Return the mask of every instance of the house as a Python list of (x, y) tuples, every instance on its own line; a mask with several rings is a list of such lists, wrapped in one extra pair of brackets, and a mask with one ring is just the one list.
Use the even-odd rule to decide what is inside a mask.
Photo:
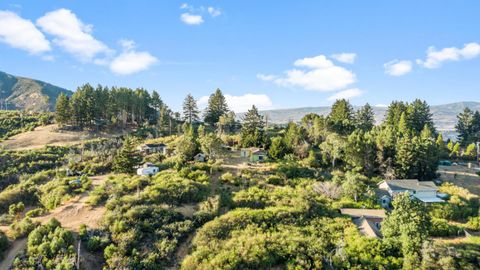
[(145, 163), (143, 166), (137, 169), (137, 175), (144, 176), (151, 176), (157, 174), (159, 171), (159, 167), (155, 166), (151, 163)]
[[(406, 192), (410, 193), (411, 196), (416, 198), (425, 203), (444, 202), (444, 200), (438, 197), (438, 188), (433, 181), (419, 181), (415, 179), (405, 179), (401, 180), (385, 180), (379, 183), (378, 186), (380, 190), (383, 190), (384, 194), (389, 196), (390, 200), (399, 194)], [(385, 198), (381, 198), (382, 200)]]
[(142, 152), (146, 154), (157, 153), (166, 154), (167, 147), (165, 144), (161, 143), (149, 143), (138, 146), (137, 150), (138, 149), (141, 153)]
[(242, 148), (240, 151), (240, 156), (244, 158), (248, 158), (250, 161), (251, 162), (261, 162), (266, 160), (267, 158), (267, 152), (264, 150), (259, 148), (255, 148), (251, 147), (253, 148)]
[(347, 215), (351, 217), (353, 222), (357, 227), (362, 234), (368, 237), (382, 238), (380, 228), (381, 230), (381, 223), (386, 217), (385, 210), (381, 209), (359, 209), (347, 208), (343, 208), (339, 210), (343, 215)]
[(250, 161), (253, 162), (261, 162), (266, 160), (267, 159), (267, 155), (266, 151), (262, 150), (263, 149), (259, 149), (251, 152)]
[(205, 162), (206, 160), (206, 155), (202, 153), (199, 153), (194, 156), (194, 161), (199, 162)]

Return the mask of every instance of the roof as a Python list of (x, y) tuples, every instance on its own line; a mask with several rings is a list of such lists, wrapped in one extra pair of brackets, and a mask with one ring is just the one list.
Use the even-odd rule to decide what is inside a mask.
[(252, 155), (266, 155), (266, 151), (259, 149), (258, 150), (252, 151)]
[(405, 179), (401, 180), (386, 180), (381, 183), (385, 182), (391, 190), (396, 191), (408, 190), (423, 191), (436, 191), (439, 189), (438, 188), (433, 181), (419, 181), (415, 179)]
[(423, 202), (429, 203), (438, 202), (446, 202), (442, 199), (437, 197), (429, 196), (428, 197), (418, 196), (414, 195), (415, 197), (416, 198)]
[(202, 153), (199, 153), (194, 156), (195, 157), (205, 157), (206, 155)]
[(363, 209), (347, 208), (343, 208), (339, 210), (342, 214), (351, 216), (352, 217), (364, 217), (381, 218), (385, 218), (386, 214), (384, 209)]
[(361, 233), (366, 236), (380, 238), (382, 237), (382, 235), (378, 225), (377, 224), (381, 223), (383, 220), (383, 218), (377, 218), (363, 217), (363, 216), (354, 220), (354, 223), (358, 228), (360, 232)]
[(149, 143), (144, 145), (147, 147), (163, 147), (167, 146), (163, 143)]

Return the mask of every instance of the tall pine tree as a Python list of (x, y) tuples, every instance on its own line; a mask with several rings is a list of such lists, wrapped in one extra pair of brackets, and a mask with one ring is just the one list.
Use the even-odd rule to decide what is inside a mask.
[(71, 116), (71, 112), (70, 101), (68, 97), (63, 93), (61, 93), (58, 97), (56, 103), (56, 111), (55, 118), (56, 122), (60, 125), (64, 125), (69, 123)]
[(253, 105), (251, 109), (249, 109), (243, 118), (243, 123), (241, 133), (241, 142), (244, 147), (258, 147), (263, 146), (265, 142), (264, 127), (265, 124), (263, 118), (259, 113), (257, 108)]
[(199, 113), (196, 101), (195, 100), (191, 94), (188, 94), (185, 99), (183, 105), (183, 116), (185, 121), (190, 124), (199, 120), (199, 116), (198, 115)]
[(225, 115), (229, 111), (227, 103), (225, 97), (220, 89), (218, 89), (209, 97), (208, 104), (208, 105), (205, 112), (204, 118), (204, 122), (210, 126), (214, 126), (218, 123), (220, 116)]

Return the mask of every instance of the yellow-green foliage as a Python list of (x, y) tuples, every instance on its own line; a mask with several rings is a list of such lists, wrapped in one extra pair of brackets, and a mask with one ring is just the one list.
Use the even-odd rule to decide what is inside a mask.
[(17, 134), (24, 132), (33, 130), (35, 127), (48, 124), (52, 121), (52, 115), (45, 113), (27, 113), (19, 111), (0, 111), (0, 141)]

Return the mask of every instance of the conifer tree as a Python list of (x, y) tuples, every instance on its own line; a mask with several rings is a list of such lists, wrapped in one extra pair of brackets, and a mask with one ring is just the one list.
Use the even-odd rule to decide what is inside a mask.
[(124, 142), (122, 147), (118, 151), (118, 152), (113, 161), (113, 170), (120, 173), (133, 173), (137, 165), (139, 165), (142, 159), (141, 157), (134, 147), (134, 141), (129, 137), (127, 137)]
[(183, 105), (183, 113), (184, 119), (187, 123), (191, 124), (199, 120), (199, 116), (198, 115), (199, 113), (196, 101), (195, 100), (191, 94), (188, 94), (185, 99)]
[(241, 141), (243, 146), (246, 147), (263, 146), (265, 142), (264, 129), (264, 125), (263, 116), (260, 115), (257, 108), (253, 105), (251, 109), (249, 109), (243, 118), (243, 123), (241, 133)]
[(64, 93), (60, 93), (60, 94), (57, 99), (56, 104), (56, 111), (55, 118), (56, 122), (60, 125), (68, 124), (71, 117), (71, 110), (69, 98)]
[(330, 114), (328, 116), (328, 124), (330, 129), (335, 132), (341, 135), (347, 135), (354, 130), (353, 109), (349, 102), (345, 99), (341, 99), (336, 101), (332, 106)]
[(372, 129), (375, 123), (374, 114), (372, 107), (367, 103), (355, 113), (355, 125), (357, 129), (360, 129), (364, 131), (368, 131)]
[(225, 115), (229, 111), (227, 103), (225, 97), (220, 89), (218, 89), (211, 95), (210, 95), (204, 117), (204, 122), (209, 125), (212, 126), (216, 125), (218, 123), (220, 116)]

